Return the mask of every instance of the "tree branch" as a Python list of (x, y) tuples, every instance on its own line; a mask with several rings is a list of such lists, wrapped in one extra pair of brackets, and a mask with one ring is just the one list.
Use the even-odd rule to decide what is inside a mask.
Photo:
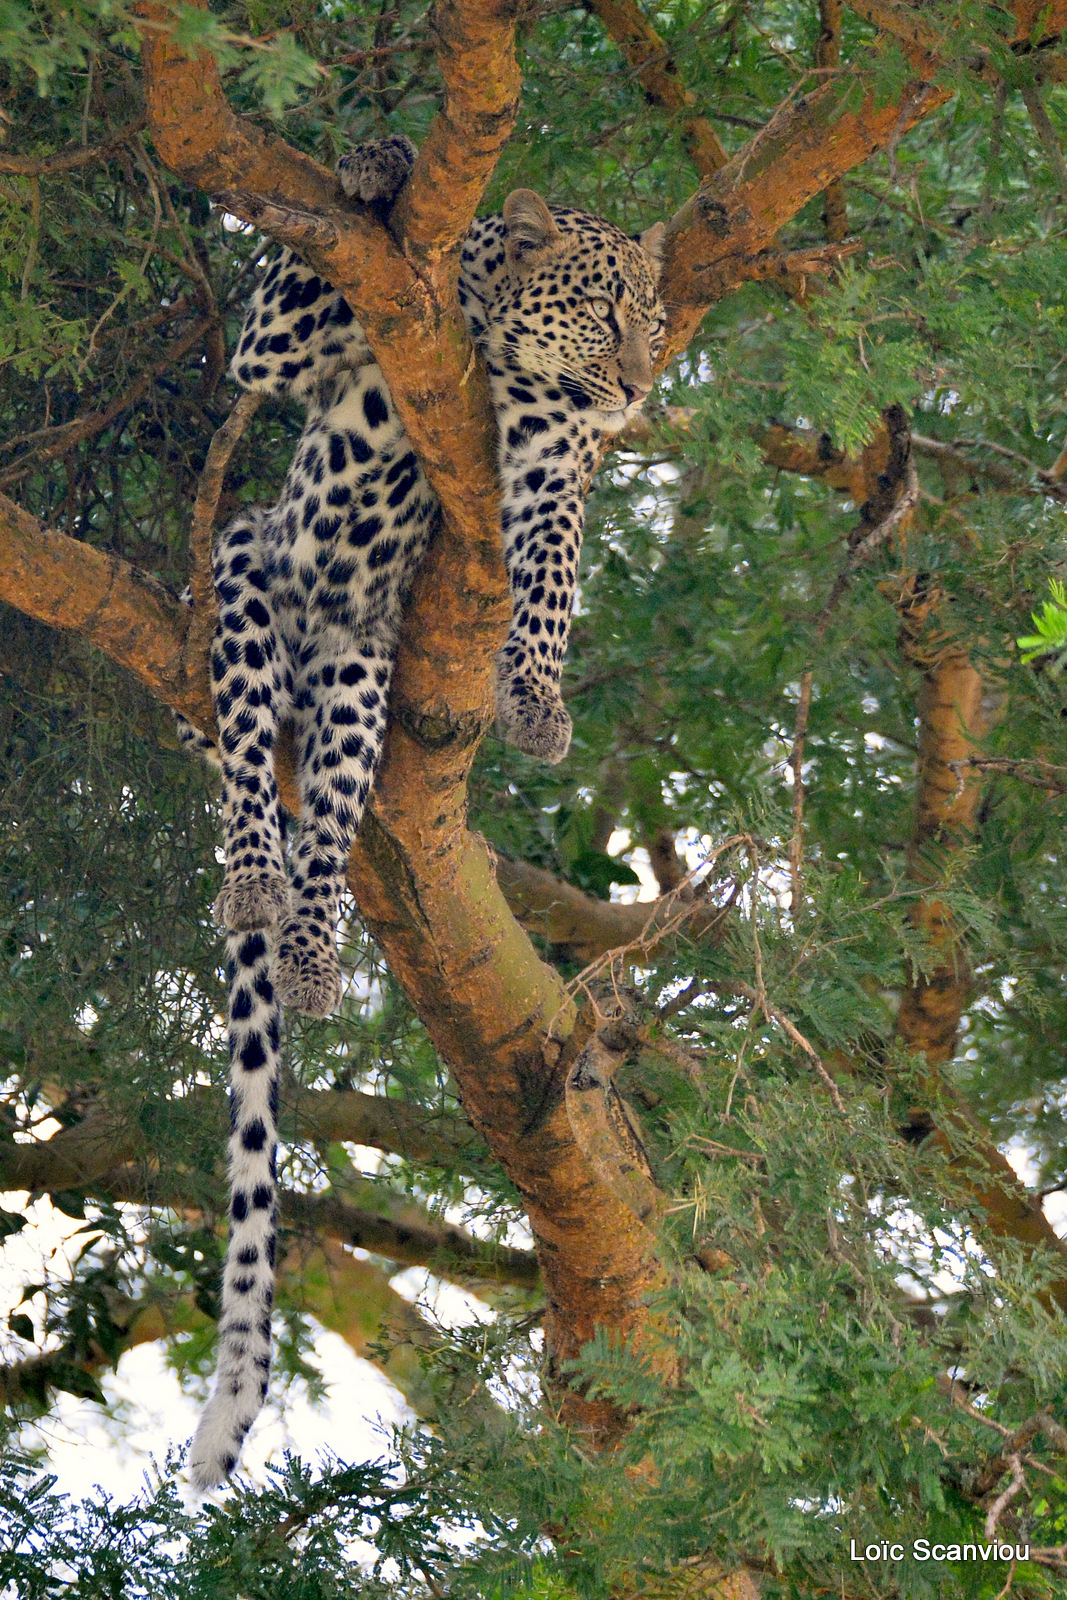
[(0, 473), (0, 488), (8, 486), (42, 463), (69, 452), (78, 445), (100, 433), (147, 394), (159, 377), (179, 361), (217, 325), (217, 315), (211, 314), (200, 319), (184, 333), (171, 341), (164, 356), (143, 371), (140, 376), (101, 410), (82, 414), (45, 432), (39, 442)]
[(262, 391), (248, 390), (240, 395), (226, 420), (213, 435), (199, 480), (191, 521), (189, 540), (190, 583), (193, 611), (185, 641), (186, 668), (206, 660), (218, 616), (218, 604), (212, 576), (212, 547), (216, 515), (227, 469), (232, 453), (263, 399)]
[(206, 662), (201, 662), (196, 680), (187, 681), (182, 661), (182, 648), (188, 617), (170, 591), (150, 575), (83, 542), (41, 526), (35, 518), (0, 493), (0, 599), (48, 625), (77, 633), (135, 675), (161, 701), (188, 716), (198, 727), (212, 728), (214, 719)]
[(303, 1195), (283, 1191), (279, 1198), (283, 1224), (306, 1232), (312, 1238), (329, 1237), (402, 1263), (426, 1267), (442, 1278), (457, 1282), (488, 1281), (534, 1290), (540, 1282), (537, 1253), (482, 1241), (462, 1228), (441, 1220), (418, 1222), (381, 1215), (334, 1196)]
[(446, 276), (437, 282), (437, 292), (454, 295), (460, 247), (472, 223), (481, 197), (513, 128), (519, 105), (521, 80), (514, 50), (514, 7), (509, 0), (440, 0), (430, 15), (444, 87), (443, 104), (434, 119), (411, 176), (389, 220), (406, 255), (420, 271), (436, 276), (443, 262)]
[[(458, 1117), (430, 1118), (423, 1109), (400, 1100), (353, 1091), (327, 1090), (311, 1091), (290, 1083), (283, 1097), (283, 1134), (292, 1140), (309, 1139), (318, 1144), (345, 1142), (368, 1146), (418, 1162), (461, 1168), (465, 1154), (480, 1149), (470, 1128)], [(149, 1158), (149, 1142), (137, 1120), (121, 1117), (109, 1107), (97, 1108), (79, 1124), (59, 1131), (49, 1140), (0, 1144), (0, 1188), (38, 1192), (90, 1189), (96, 1180), (116, 1167)], [(183, 1110), (222, 1140), (226, 1125), (226, 1107), (217, 1091), (197, 1089), (183, 1101)]]
[(728, 163), (729, 156), (707, 118), (695, 111), (696, 97), (683, 83), (668, 47), (634, 0), (586, 0), (587, 8), (596, 15), (634, 73), (650, 102), (679, 118), (683, 144), (701, 178), (711, 177)]
[[(634, 945), (643, 935), (654, 934), (663, 922), (676, 921), (681, 907), (675, 897), (659, 909), (647, 902), (628, 905), (600, 900), (535, 866), (500, 856), (496, 857), (496, 875), (512, 913), (526, 930), (544, 939), (560, 957), (586, 965), (610, 951)], [(724, 935), (726, 916), (722, 908), (702, 900), (694, 902), (677, 928), (679, 936), (716, 942)]]
[[(282, 1226), (313, 1240), (332, 1239), (406, 1265), (422, 1266), (451, 1281), (504, 1283), (527, 1289), (537, 1287), (539, 1270), (536, 1252), (489, 1243), (461, 1228), (428, 1215), (409, 1202), (398, 1217), (359, 1206), (336, 1194), (302, 1194), (282, 1189), (278, 1198)], [(103, 1174), (93, 1185), (94, 1194), (135, 1205), (171, 1209), (196, 1218), (204, 1214), (203, 1194), (177, 1177), (146, 1174), (145, 1168), (128, 1163)], [(387, 1190), (383, 1195), (383, 1206), (390, 1201)]]
[(95, 147), (84, 146), (43, 157), (0, 154), (0, 174), (33, 177), (49, 176), (71, 171), (97, 161), (106, 159), (146, 127), (146, 120), (141, 116), (103, 144)]
[(676, 213), (667, 230), (661, 292), (669, 317), (668, 346), (660, 360), (664, 364), (689, 342), (720, 281), (730, 282), (744, 259), (767, 249), (779, 229), (841, 176), (890, 144), (948, 100), (951, 90), (929, 84), (939, 65), (933, 58), (924, 59), (920, 77), (908, 84), (900, 100), (881, 105), (869, 94), (854, 111), (846, 98), (853, 85), (835, 80), (784, 104), (763, 130)]

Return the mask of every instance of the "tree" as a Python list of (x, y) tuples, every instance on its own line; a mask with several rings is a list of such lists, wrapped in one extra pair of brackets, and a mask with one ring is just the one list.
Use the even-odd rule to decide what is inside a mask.
[[(301, 1318), (314, 1314), (383, 1364), (425, 1420), (384, 1468), (286, 1469), (271, 1492), (185, 1513), (169, 1480), (139, 1508), (65, 1509), (13, 1449), (5, 1476), (3, 1578), (28, 1595), (133, 1593), (334, 1595), (351, 1586), (352, 1538), (373, 1535), (382, 1591), (620, 1595), (1052, 1595), (1066, 1572), (1064, 1253), (1040, 1201), (1066, 1180), (1061, 1094), (1067, 899), (1061, 832), (1067, 777), (1059, 632), (1031, 663), (1014, 646), (1061, 566), (1065, 501), (1063, 6), (853, 4), (512, 7), (474, 0), (394, 8), (140, 5), (4, 12), (3, 493), (5, 927), (3, 1188), (43, 1194), (87, 1229), (73, 1277), (25, 1286), (0, 1380), (14, 1422), (64, 1388), (85, 1394), (132, 1343), (165, 1336), (191, 1376), (208, 1363), (221, 1248), (221, 1063), (211, 784), (175, 751), (163, 705), (208, 726), (206, 546), (233, 505), (275, 493), (297, 432), (290, 413), (227, 400), (223, 365), (267, 237), (292, 246), (343, 290), (367, 332), (445, 515), (406, 622), (386, 758), (351, 866), (350, 992), (337, 1018), (291, 1026), (286, 1104), (282, 1378), (301, 1374)], [(454, 302), (458, 251), (471, 218), (520, 182), (638, 229), (665, 213), (668, 347), (657, 401), (599, 472), (568, 679), (576, 743), (562, 769), (541, 770), (490, 735), (491, 662), (508, 620), (486, 392)], [(348, 140), (390, 127), (412, 133), (422, 155), (389, 224), (344, 203), (330, 169)], [(388, 1286), (397, 1261), (479, 1284), (499, 1315), (476, 1342), (435, 1330)], [(611, 901), (610, 886), (634, 882), (617, 829), (646, 854), (660, 890), (652, 904)], [(1010, 1559), (912, 1559), (918, 1540), (1012, 1547)], [(907, 1546), (908, 1559), (852, 1560), (848, 1542)], [(1037, 1177), (1025, 1188), (1002, 1152), (1017, 1140)], [(188, 576), (200, 601), (193, 621), (175, 598)], [(352, 1145), (383, 1152), (377, 1172), (360, 1171)]]

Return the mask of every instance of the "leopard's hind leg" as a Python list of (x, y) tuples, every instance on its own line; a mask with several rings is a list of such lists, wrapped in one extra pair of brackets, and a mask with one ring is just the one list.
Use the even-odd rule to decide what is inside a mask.
[(281, 929), (274, 964), (274, 980), (281, 1002), (305, 1013), (322, 1016), (335, 1009), (342, 992), (342, 977), (336, 949), (336, 927), (349, 853), (369, 795), (385, 737), (388, 695), (396, 651), (396, 631), (385, 623), (353, 637), (345, 630), (326, 626), (308, 642), (294, 709), (302, 805), (301, 825), (291, 856), (292, 910)]
[(278, 727), (290, 704), (291, 674), (269, 601), (264, 544), (268, 514), (258, 509), (232, 523), (217, 537), (213, 571), (221, 611), (211, 651), (211, 670), (222, 767), (226, 873), (215, 911), (222, 926), (235, 931), (273, 928), (289, 912), (290, 896), (283, 851), (273, 759)]

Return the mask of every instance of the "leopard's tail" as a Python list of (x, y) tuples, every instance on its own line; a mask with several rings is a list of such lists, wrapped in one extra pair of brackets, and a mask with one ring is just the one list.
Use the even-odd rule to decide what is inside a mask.
[(232, 933), (227, 938), (229, 1017), (231, 1138), (229, 1143), (230, 1227), (223, 1280), (216, 1388), (198, 1424), (188, 1466), (194, 1484), (203, 1491), (222, 1483), (233, 1469), (246, 1435), (266, 1396), (271, 1358), (271, 1328), (277, 1224), (276, 1174), (277, 1110), (280, 1059), (281, 1011), (271, 980), (268, 935), (258, 932)]

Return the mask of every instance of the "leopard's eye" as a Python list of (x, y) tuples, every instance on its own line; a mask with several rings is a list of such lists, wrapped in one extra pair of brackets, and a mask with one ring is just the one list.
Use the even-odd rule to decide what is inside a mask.
[(589, 308), (598, 319), (606, 321), (610, 318), (612, 307), (611, 302), (603, 298), (589, 298), (586, 303)]
[(648, 332), (650, 336), (654, 336), (662, 332), (665, 324), (663, 318), (657, 318), (648, 326)]

